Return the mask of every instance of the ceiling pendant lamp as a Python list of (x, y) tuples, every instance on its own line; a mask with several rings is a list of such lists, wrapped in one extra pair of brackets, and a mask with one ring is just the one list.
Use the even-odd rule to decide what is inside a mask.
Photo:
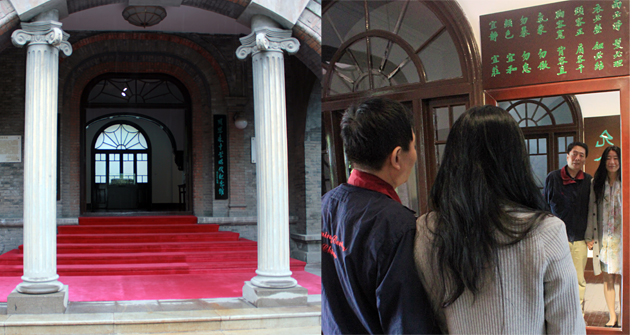
[(166, 11), (163, 7), (159, 6), (127, 6), (122, 13), (124, 19), (135, 26), (139, 26), (144, 28), (155, 25), (162, 21), (166, 16)]

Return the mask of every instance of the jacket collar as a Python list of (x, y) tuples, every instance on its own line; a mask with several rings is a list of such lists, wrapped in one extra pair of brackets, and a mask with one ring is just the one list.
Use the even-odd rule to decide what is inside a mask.
[(561, 169), (561, 176), (563, 183), (563, 185), (567, 185), (569, 184), (576, 183), (576, 180), (583, 180), (584, 178), (584, 174), (582, 170), (578, 171), (578, 172), (575, 178), (572, 178), (568, 172), (568, 166), (565, 166), (565, 167)]
[(391, 185), (382, 179), (374, 175), (354, 169), (349, 177), (348, 184), (378, 192), (386, 195), (397, 202), (401, 203), (399, 196)]

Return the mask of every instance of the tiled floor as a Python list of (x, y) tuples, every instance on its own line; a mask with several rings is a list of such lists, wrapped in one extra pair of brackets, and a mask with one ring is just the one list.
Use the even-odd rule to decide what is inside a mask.
[[(585, 293), (585, 321), (588, 326), (594, 326), (603, 327), (609, 320), (609, 313), (604, 296), (603, 285), (604, 284), (596, 282), (587, 284), (587, 289)], [(619, 322), (620, 320), (620, 305), (616, 297), (616, 313), (617, 311)], [(620, 288), (616, 285), (616, 295)], [(601, 275), (594, 278), (602, 277)]]

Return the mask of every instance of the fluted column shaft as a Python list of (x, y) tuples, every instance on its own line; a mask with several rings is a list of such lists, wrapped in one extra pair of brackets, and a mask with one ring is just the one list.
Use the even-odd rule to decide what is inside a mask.
[(291, 36), (291, 31), (279, 29), (277, 23), (266, 17), (257, 15), (252, 18), (252, 34), (241, 39), (242, 45), (237, 51), (238, 58), (243, 59), (250, 53), (252, 54), (256, 143), (257, 147), (257, 190), (258, 268), (255, 277), (250, 280), (254, 286), (269, 288), (284, 288), (296, 286), (297, 281), (291, 277), (290, 265), (289, 232), (288, 167), (287, 151), (286, 110), (283, 49), (293, 54), (299, 47), (299, 42)]
[(60, 28), (57, 11), (54, 10), (40, 15), (35, 22), (22, 23), (22, 29), (12, 33), (12, 42), (19, 47), (27, 44), (25, 113), (24, 187), (24, 269), (23, 282), (18, 285), (17, 290), (22, 293), (41, 294), (59, 292), (63, 286), (57, 279), (56, 220), (56, 173), (57, 149), (58, 65), (59, 49), (67, 55), (71, 55), (71, 47), (67, 41), (68, 37)]

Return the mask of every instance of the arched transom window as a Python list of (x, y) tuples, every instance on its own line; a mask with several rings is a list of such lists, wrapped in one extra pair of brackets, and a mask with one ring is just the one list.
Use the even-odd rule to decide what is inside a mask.
[(185, 99), (180, 89), (174, 83), (169, 80), (161, 79), (142, 79), (120, 78), (110, 78), (99, 81), (90, 91), (86, 102), (91, 105), (108, 104), (175, 104), (177, 105), (185, 103)]
[(365, 1), (341, 1), (334, 4), (323, 13), (323, 67), (329, 78), (324, 96), (363, 91), (393, 86), (462, 77), (462, 70), (458, 52), (447, 28), (438, 17), (425, 3), (418, 1)]
[(143, 133), (135, 127), (129, 124), (117, 123), (107, 127), (97, 136), (94, 146), (95, 171), (94, 176), (94, 182), (97, 184), (125, 184), (148, 183), (149, 152), (148, 143)]
[(574, 124), (574, 114), (571, 109), (573, 106), (571, 100), (564, 96), (549, 97), (532, 99), (527, 99), (515, 101), (506, 101), (500, 102), (500, 106), (509, 112), (518, 123), (521, 128), (547, 126), (552, 126), (565, 124)]

